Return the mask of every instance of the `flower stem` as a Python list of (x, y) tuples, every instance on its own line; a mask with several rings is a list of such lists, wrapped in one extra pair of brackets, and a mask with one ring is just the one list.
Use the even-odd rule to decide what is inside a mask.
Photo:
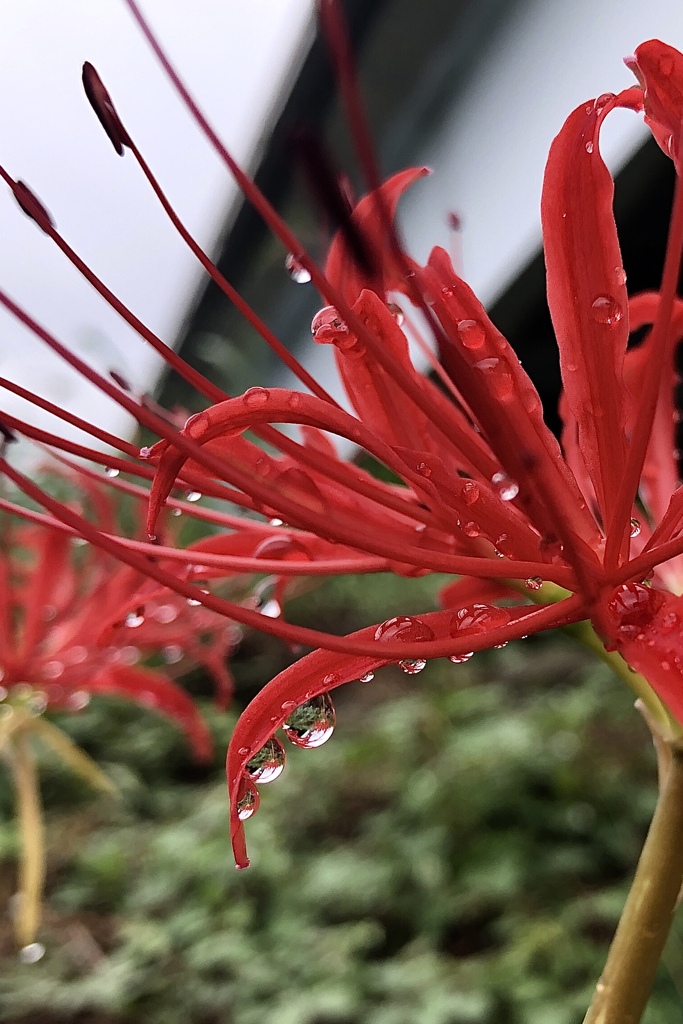
[(664, 740), (654, 732), (654, 737), (659, 761), (660, 789), (656, 808), (628, 897), (608, 955), (607, 961), (583, 1024), (638, 1024), (648, 1000), (656, 971), (671, 925), (683, 879), (683, 752), (679, 743)]
[(41, 899), (45, 870), (44, 839), (38, 778), (29, 738), (23, 731), (19, 731), (13, 742), (13, 756), (11, 760), (16, 790), (21, 841), (21, 856), (19, 872), (19, 899), (15, 928), (17, 939), (22, 947), (34, 942), (40, 921)]

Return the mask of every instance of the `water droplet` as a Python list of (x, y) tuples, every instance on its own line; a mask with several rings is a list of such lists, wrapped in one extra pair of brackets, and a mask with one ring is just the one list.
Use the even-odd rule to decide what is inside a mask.
[(479, 500), (480, 492), (479, 485), (474, 481), (468, 479), (463, 486), (461, 494), (464, 501), (470, 505), (475, 503)]
[(461, 664), (465, 663), (470, 660), (473, 656), (474, 652), (468, 652), (458, 655), (453, 655), (449, 656), (449, 661), (454, 664)]
[(186, 601), (187, 605), (191, 607), (196, 607), (200, 606), (202, 602), (200, 600), (192, 598), (187, 598)]
[(71, 693), (66, 700), (66, 705), (69, 710), (74, 711), (79, 711), (87, 707), (90, 702), (90, 695), (85, 691), (78, 690)]
[(175, 517), (178, 517), (182, 515), (182, 510), (179, 508), (172, 508), (171, 511), (171, 515)]
[(107, 467), (105, 469), (105, 475), (110, 478), (115, 478), (119, 476), (120, 472), (119, 468)]
[(243, 778), (240, 788), (237, 803), (237, 810), (238, 818), (242, 821), (248, 820), (258, 809), (260, 802), (260, 795), (256, 786), (248, 778)]
[(500, 361), (498, 357), (489, 357), (482, 359), (473, 364), (475, 369), (477, 369), (483, 372), (489, 372), (495, 370), (498, 365), (499, 365)]
[(259, 387), (253, 387), (246, 391), (243, 397), (244, 404), (251, 409), (259, 409), (264, 407), (269, 400), (270, 394), (267, 389)]
[(458, 334), (463, 346), (469, 350), (475, 350), (481, 348), (486, 339), (486, 335), (483, 325), (476, 320), (464, 319), (457, 323)]
[(297, 257), (290, 252), (285, 259), (285, 268), (292, 280), (298, 284), (305, 284), (311, 282), (311, 277), (310, 273), (303, 265)]
[(146, 459), (150, 458), (152, 451), (151, 447), (141, 447), (139, 450), (139, 458)]
[(278, 518), (273, 518), (269, 520), (269, 525), (273, 527), (277, 527), (282, 526), (284, 522), (282, 519)]
[(151, 613), (151, 615), (154, 620), (162, 624), (169, 624), (177, 619), (179, 612), (177, 606), (167, 604), (157, 606)]
[(503, 400), (508, 398), (513, 394), (514, 386), (512, 375), (506, 370), (501, 369), (490, 375), (489, 386), (492, 394), (497, 398)]
[(51, 660), (42, 665), (42, 677), (48, 680), (53, 680), (58, 678), (64, 673), (64, 666), (62, 662), (58, 660)]
[(326, 693), (315, 697), (301, 705), (289, 716), (283, 726), (283, 730), (288, 739), (297, 746), (306, 749), (316, 748), (324, 744), (333, 733), (336, 719), (335, 710), (330, 696)]
[(167, 645), (161, 649), (161, 656), (165, 663), (170, 664), (175, 664), (182, 660), (184, 653), (182, 647), (176, 644), (171, 645)]
[(540, 590), (543, 584), (542, 578), (537, 576), (527, 578), (525, 581), (525, 587), (532, 591), (536, 591)]
[(359, 681), (362, 683), (368, 683), (374, 680), (374, 672), (368, 671), (359, 677)]
[(202, 493), (198, 491), (194, 490), (188, 490), (185, 494), (185, 500), (192, 503), (199, 501), (202, 497)]
[(35, 715), (40, 715), (46, 710), (48, 703), (47, 694), (42, 691), (35, 691), (28, 702), (31, 712)]
[(585, 147), (586, 152), (590, 155), (592, 154), (594, 149), (594, 145), (592, 141), (591, 142), (590, 140), (586, 142)]
[(311, 325), (311, 332), (314, 339), (317, 343), (329, 343), (333, 344), (342, 350), (349, 348), (356, 344), (355, 336), (351, 335), (347, 325), (334, 306), (325, 306), (313, 318)]
[(389, 302), (387, 305), (387, 309), (392, 315), (399, 327), (403, 325), (405, 318), (403, 311), (399, 305), (394, 302)]
[(282, 772), (285, 766), (286, 756), (284, 748), (277, 738), (271, 737), (266, 743), (247, 763), (245, 771), (251, 780), (260, 784), (265, 784), (276, 780)]
[(492, 477), (491, 482), (502, 501), (512, 501), (519, 493), (519, 485), (514, 481), (504, 472), (497, 472)]
[(136, 628), (142, 625), (145, 620), (144, 615), (138, 609), (138, 611), (127, 613), (125, 620), (125, 625), (130, 628)]
[(261, 457), (256, 461), (255, 466), (256, 472), (263, 477), (267, 477), (271, 471), (271, 465), (270, 460), (265, 457)]
[(615, 99), (615, 94), (610, 92), (606, 92), (597, 97), (595, 101), (594, 106), (596, 113), (600, 113), (605, 106)]
[(462, 525), (462, 529), (465, 535), (473, 539), (477, 538), (481, 535), (481, 531), (477, 523), (473, 521), (468, 521)]
[(618, 284), (622, 286), (626, 284), (627, 280), (627, 274), (622, 266), (616, 266), (615, 269), (615, 276)]
[(416, 467), (417, 472), (422, 476), (428, 479), (432, 475), (432, 471), (430, 467), (426, 462), (422, 461), (423, 462), (418, 463)]
[(450, 624), (450, 634), (454, 637), (485, 632), (506, 625), (510, 620), (510, 615), (507, 609), (485, 604), (476, 603), (461, 608), (452, 616)]
[(612, 296), (606, 295), (600, 295), (593, 301), (591, 309), (593, 318), (597, 323), (611, 326), (617, 324), (622, 318), (623, 313), (620, 305)]
[(637, 518), (634, 517), (630, 519), (630, 537), (633, 538), (637, 537), (641, 531), (641, 524)]
[(33, 942), (19, 949), (18, 958), (21, 963), (27, 965), (31, 965), (36, 963), (43, 958), (45, 952), (45, 948), (43, 944), (38, 942)]
[(392, 641), (400, 640), (406, 642), (414, 642), (429, 641), (434, 639), (434, 631), (419, 618), (410, 616), (397, 616), (384, 621), (376, 628), (374, 636), (375, 640)]
[(418, 674), (425, 668), (427, 663), (426, 659), (419, 658), (421, 659), (406, 659), (402, 660), (398, 663), (400, 668), (405, 674), (412, 675)]

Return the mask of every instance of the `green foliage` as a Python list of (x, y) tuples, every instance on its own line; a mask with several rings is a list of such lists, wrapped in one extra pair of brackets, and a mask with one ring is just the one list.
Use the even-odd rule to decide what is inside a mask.
[[(223, 758), (233, 719), (206, 708), (216, 739), (216, 762), (207, 770), (193, 765), (178, 733), (154, 716), (114, 701), (94, 700), (87, 710), (65, 722), (71, 736), (104, 766), (123, 792), (122, 802), (94, 796), (46, 756), (42, 768), (51, 853), (44, 929), (45, 959), (29, 968), (15, 962), (8, 925), (0, 936), (5, 956), (0, 966), (0, 1021), (49, 1024), (372, 1024), (579, 1024), (597, 978), (654, 803), (654, 765), (647, 731), (632, 708), (630, 696), (605, 668), (563, 638), (527, 641), (476, 657), (464, 667), (436, 661), (413, 679), (387, 667), (371, 682), (339, 691), (336, 735), (320, 750), (288, 749), (288, 765), (279, 781), (262, 789), (261, 809), (247, 825), (252, 868), (236, 873), (230, 859)], [(681, 975), (680, 941), (673, 937), (646, 1023), (669, 1024), (681, 1011), (672, 977)], [(388, 604), (371, 594), (368, 581), (350, 581), (326, 605), (326, 615), (354, 622), (348, 603)], [(8, 887), (15, 847), (10, 803), (3, 800), (0, 850)], [(240, 672), (251, 690), (249, 664)], [(295, 612), (307, 616), (304, 597)]]

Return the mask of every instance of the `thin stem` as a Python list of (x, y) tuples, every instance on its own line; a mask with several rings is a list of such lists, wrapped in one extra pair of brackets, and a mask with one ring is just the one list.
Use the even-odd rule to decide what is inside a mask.
[(21, 852), (19, 871), (19, 898), (15, 929), (18, 942), (23, 947), (34, 941), (40, 921), (41, 899), (45, 873), (45, 859), (44, 836), (38, 778), (29, 738), (22, 730), (16, 734), (12, 745), (13, 755), (11, 761), (17, 796), (17, 812), (20, 830)]
[(656, 971), (671, 925), (683, 879), (683, 753), (680, 746), (662, 741), (660, 737), (656, 743), (658, 757), (662, 760), (662, 747), (667, 749), (666, 763), (662, 766), (659, 798), (628, 898), (609, 952), (608, 958), (583, 1024), (638, 1024), (648, 1000)]

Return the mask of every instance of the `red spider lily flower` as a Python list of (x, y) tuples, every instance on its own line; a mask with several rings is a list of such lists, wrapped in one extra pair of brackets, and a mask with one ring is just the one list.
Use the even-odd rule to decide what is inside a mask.
[[(323, 273), (217, 138), (145, 23), (134, 0), (125, 0), (183, 100), (245, 193), (293, 258), (307, 271), (326, 304), (311, 324), (314, 341), (332, 344), (353, 413), (342, 410), (260, 321), (193, 240), (166, 198), (92, 67), (83, 70), (88, 96), (118, 153), (130, 151), (181, 236), (216, 282), (311, 393), (260, 387), (230, 398), (175, 355), (106, 288), (64, 240), (28, 188), (0, 170), (22, 207), (130, 325), (212, 404), (177, 430), (155, 410), (94, 372), (1, 292), (0, 301), (55, 351), (162, 439), (140, 452), (37, 396), (23, 395), (118, 449), (127, 459), (107, 457), (106, 463), (152, 481), (147, 527), (151, 542), (126, 542), (102, 532), (28, 481), (4, 459), (3, 471), (61, 522), (153, 581), (236, 621), (318, 649), (271, 681), (244, 712), (232, 740), (227, 760), (234, 850), (239, 867), (247, 864), (242, 824), (259, 802), (255, 785), (277, 777), (284, 762), (283, 747), (273, 734), (280, 726), (300, 746), (315, 746), (330, 734), (334, 719), (328, 691), (394, 661), (413, 675), (433, 656), (462, 662), (473, 652), (548, 628), (590, 620), (605, 643), (647, 678), (649, 699), (672, 730), (655, 693), (683, 720), (680, 574), (683, 504), (673, 452), (673, 351), (683, 332), (683, 305), (675, 298), (683, 231), (683, 200), (677, 192), (661, 290), (655, 295), (628, 297), (612, 208), (613, 181), (600, 155), (599, 134), (605, 116), (619, 106), (643, 112), (662, 148), (678, 162), (683, 86), (683, 56), (658, 41), (645, 42), (630, 61), (640, 85), (584, 104), (571, 114), (551, 148), (541, 200), (549, 302), (561, 357), (564, 429), (561, 447), (544, 423), (539, 396), (515, 355), (441, 248), (422, 267), (404, 253), (391, 224), (401, 193), (425, 172), (411, 169), (380, 186), (363, 126), (344, 36), (339, 30), (335, 0), (321, 0), (351, 126), (371, 190), (339, 231)], [(280, 578), (391, 570), (408, 576), (440, 571), (463, 578), (444, 592), (445, 609), (417, 617), (398, 616), (343, 638), (298, 627), (195, 586), (194, 566), (204, 578), (261, 569)], [(157, 543), (157, 519), (174, 487), (191, 488), (287, 524), (277, 525), (220, 514), (229, 531), (192, 552)], [(414, 370), (397, 296), (420, 310), (436, 342), (443, 390)], [(338, 458), (327, 435), (344, 437), (386, 465), (402, 483), (390, 486)], [(46, 434), (15, 418), (3, 416), (7, 427), (73, 454), (104, 463), (97, 451)], [(632, 326), (653, 325), (640, 349), (627, 350)], [(276, 429), (290, 423), (302, 429), (299, 442)], [(519, 599), (511, 606), (498, 603), (513, 592)]]

